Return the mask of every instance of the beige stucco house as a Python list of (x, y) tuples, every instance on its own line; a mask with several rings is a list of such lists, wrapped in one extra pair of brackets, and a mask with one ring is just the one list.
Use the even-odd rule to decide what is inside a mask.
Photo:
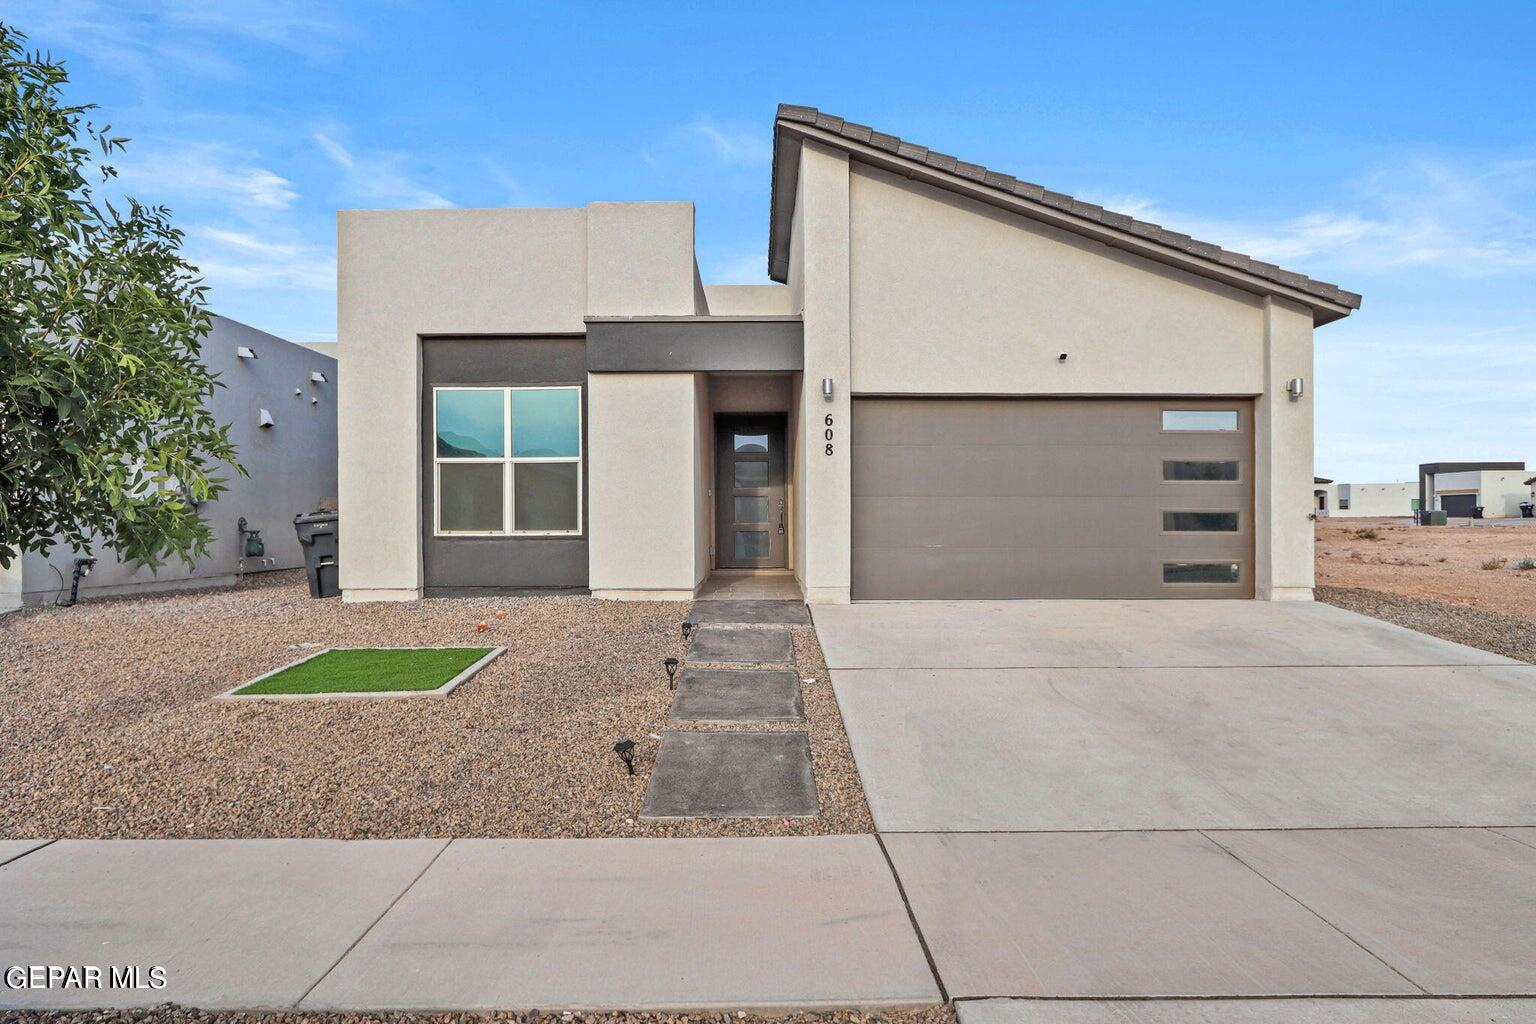
[(612, 598), (690, 599), (714, 573), (782, 573), (813, 603), (896, 598), (1208, 597), (1311, 598), (1312, 330), (1358, 309), (1358, 295), (804, 107), (783, 106), (774, 126), (768, 286), (703, 285), (696, 267), (691, 203), (592, 203), (584, 208), (342, 212), (339, 219), (341, 581), (347, 600), (400, 600), (438, 593), (573, 588)]

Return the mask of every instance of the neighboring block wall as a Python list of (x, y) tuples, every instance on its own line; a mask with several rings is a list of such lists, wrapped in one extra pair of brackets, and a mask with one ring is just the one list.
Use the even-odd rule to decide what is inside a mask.
[[(336, 360), (233, 320), (216, 316), (203, 347), (203, 362), (224, 384), (210, 398), (207, 406), (217, 421), (228, 426), (246, 477), (224, 469), (214, 473), (226, 478), (227, 491), (200, 511), (215, 535), (206, 554), (190, 567), (174, 559), (155, 571), (119, 562), (110, 549), (98, 544), (85, 553), (57, 544), (48, 555), (30, 554), (22, 559), (23, 600), (28, 604), (49, 603), (69, 584), (76, 554), (97, 556), (98, 564), (80, 586), (82, 596), (231, 583), (238, 570), (241, 550), (237, 522), (243, 515), (252, 529), (260, 530), (266, 553), (263, 558), (247, 560), (245, 572), (301, 567), (304, 558), (291, 521), (295, 514), (316, 510), (320, 501), (337, 496), (337, 395), (339, 384)], [(275, 425), (262, 429), (257, 421), (262, 408), (271, 412)], [(236, 349), (246, 345), (258, 355), (254, 360), (237, 358)], [(326, 374), (324, 383), (310, 381), (313, 370)]]
[[(522, 209), (341, 212), (338, 221), (338, 325), (341, 359), (350, 376), (340, 406), (341, 583), (347, 600), (411, 599), (421, 595), (421, 337), (436, 337), (584, 335), (586, 315), (693, 314), (696, 300), (693, 254), (692, 203), (601, 204), (582, 209)], [(646, 487), (646, 465), (605, 463), (600, 475), (595, 457), (588, 467), (592, 583), (629, 572), (628, 554), (612, 574), (605, 560), (622, 547), (602, 535), (619, 524), (598, 514), (611, 494), (620, 495), (621, 511), (631, 507), (629, 483)], [(592, 438), (610, 425), (601, 396), (588, 387), (589, 455), (599, 455)], [(665, 550), (654, 551), (659, 570), (670, 571)], [(691, 519), (676, 526), (692, 546)]]

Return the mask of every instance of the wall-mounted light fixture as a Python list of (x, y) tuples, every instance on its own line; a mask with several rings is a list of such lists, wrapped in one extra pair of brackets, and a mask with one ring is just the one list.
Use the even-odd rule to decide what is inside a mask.
[(822, 394), (825, 401), (833, 401), (834, 389), (833, 378), (827, 377), (822, 379)]
[(241, 359), (254, 359), (258, 358), (254, 350), (245, 346), (239, 346), (236, 351), (237, 357)]
[(310, 375), (310, 381), (313, 383), (326, 383), (328, 379), (323, 371), (312, 371)]
[(298, 388), (295, 388), (294, 393), (294, 397), (300, 397), (302, 394), (302, 389)]
[(261, 429), (270, 428), (275, 424), (275, 420), (269, 410), (263, 408), (259, 410), (258, 424)]
[(1057, 353), (1057, 358), (1058, 362), (1065, 362), (1068, 358), (1068, 353), (1064, 351)]
[(1287, 381), (1286, 389), (1291, 399), (1296, 400), (1300, 399), (1305, 394), (1305, 382), (1303, 377), (1295, 377)]

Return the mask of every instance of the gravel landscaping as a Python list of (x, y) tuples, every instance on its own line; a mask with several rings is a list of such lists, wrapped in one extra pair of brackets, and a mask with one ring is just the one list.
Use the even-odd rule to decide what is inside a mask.
[(1536, 665), (1536, 621), (1464, 605), (1457, 605), (1420, 597), (1413, 597), (1361, 588), (1318, 586), (1315, 592), (1318, 600), (1444, 639)]
[[(301, 573), (283, 572), (250, 577), (240, 588), (88, 601), (72, 609), (33, 609), (0, 618), (0, 779), (8, 812), (0, 820), (0, 838), (324, 837), (328, 838), (686, 836), (860, 834), (873, 829), (814, 629), (794, 628), (795, 669), (804, 679), (805, 723), (736, 725), (751, 730), (804, 729), (810, 736), (820, 812), (816, 818), (641, 823), (638, 811), (662, 729), (734, 727), (667, 722), (671, 696), (661, 659), (685, 656), (681, 603), (595, 601), (584, 597), (466, 598), (360, 605), (308, 599)], [(322, 647), (501, 645), (508, 651), (442, 701), (214, 702), (212, 696)], [(636, 776), (628, 777), (611, 747), (624, 736), (636, 740)]]
[(583, 1013), (579, 1014), (503, 1013), (316, 1013), (288, 1011), (258, 1013), (200, 1011), (169, 1004), (153, 1008), (124, 1010), (70, 1011), (15, 1011), (15, 1024), (956, 1024), (954, 1009), (944, 1006), (908, 1010), (836, 1011), (765, 1016), (746, 1012), (673, 1014), (653, 1013)]

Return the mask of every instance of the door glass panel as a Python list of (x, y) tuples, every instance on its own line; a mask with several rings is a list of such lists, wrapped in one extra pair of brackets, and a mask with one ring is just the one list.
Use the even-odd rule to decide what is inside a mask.
[(1164, 511), (1162, 515), (1163, 519), (1163, 530), (1167, 532), (1236, 532), (1238, 528), (1238, 513), (1234, 511), (1201, 512), (1193, 511)]
[(769, 468), (767, 462), (759, 461), (735, 461), (734, 466), (734, 486), (739, 488), (766, 487), (769, 483)]
[(518, 531), (577, 531), (579, 522), (578, 481), (580, 467), (579, 463), (522, 463), (514, 465), (514, 529)]
[(436, 393), (436, 437), (437, 457), (444, 458), (502, 457), (504, 453), (503, 390), (440, 389)]
[(513, 390), (512, 395), (512, 433), (513, 455), (517, 457), (577, 457), (580, 453), (580, 397), (577, 388), (542, 390)]
[(738, 433), (733, 435), (733, 443), (734, 451), (745, 453), (766, 453), (768, 449), (768, 434), (744, 434)]
[(1182, 562), (1184, 563), (1166, 563), (1163, 567), (1163, 582), (1168, 583), (1234, 583), (1239, 581), (1239, 564), (1234, 562), (1210, 563)]
[(738, 523), (758, 523), (767, 522), (769, 518), (769, 500), (765, 497), (734, 497), (733, 522)]
[(1237, 410), (1162, 410), (1162, 430), (1167, 431), (1235, 431), (1239, 429), (1238, 414)]
[(1168, 481), (1235, 481), (1239, 479), (1238, 461), (1229, 460), (1164, 460), (1163, 465), (1163, 480)]
[(439, 465), (439, 532), (467, 532), (478, 533), (499, 532), (503, 531), (503, 465), (499, 463), (444, 463)]
[(734, 557), (739, 558), (760, 558), (769, 556), (769, 534), (765, 531), (736, 531), (734, 535)]

